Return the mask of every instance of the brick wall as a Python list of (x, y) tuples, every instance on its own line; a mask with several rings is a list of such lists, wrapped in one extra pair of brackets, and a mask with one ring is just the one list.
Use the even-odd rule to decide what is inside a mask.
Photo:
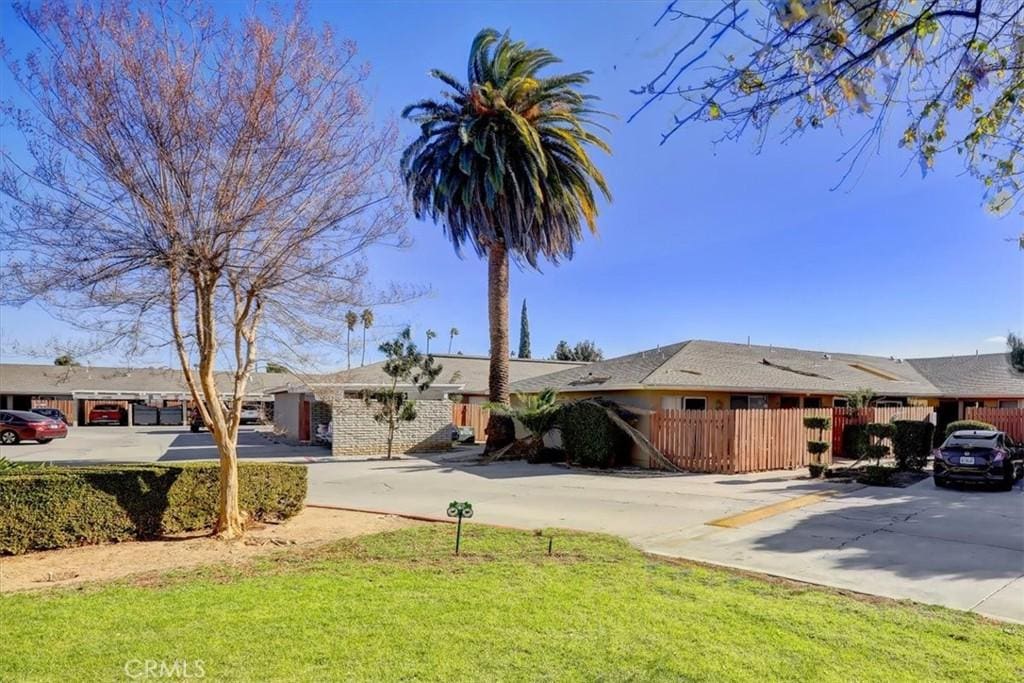
[[(332, 456), (348, 456), (361, 455), (376, 456), (385, 455), (387, 451), (387, 426), (374, 421), (375, 406), (366, 404), (364, 400), (352, 398), (335, 398), (333, 405), (333, 433)], [(418, 399), (416, 403), (417, 417), (413, 422), (401, 422), (395, 434), (393, 449), (394, 454), (448, 450), (451, 445), (452, 419), (452, 403), (448, 400), (436, 400)]]

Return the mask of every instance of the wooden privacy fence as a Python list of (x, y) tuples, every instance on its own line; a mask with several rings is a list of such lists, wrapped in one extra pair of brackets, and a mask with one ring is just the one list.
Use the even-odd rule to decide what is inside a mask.
[(31, 408), (54, 408), (62, 411), (67, 419), (73, 424), (77, 424), (78, 418), (74, 399), (54, 399), (34, 398), (31, 402)]
[[(807, 450), (807, 441), (818, 439), (817, 431), (803, 427), (804, 417), (831, 417), (831, 409), (755, 409), (688, 411), (668, 409), (655, 411), (651, 417), (651, 441), (665, 457), (682, 469), (697, 472), (724, 473), (741, 473), (802, 467), (812, 461)], [(821, 457), (823, 462), (830, 463), (830, 453)]]
[(453, 404), (453, 424), (459, 427), (468, 426), (473, 428), (475, 441), (481, 443), (486, 441), (486, 435), (485, 431), (489, 418), (489, 410), (485, 407), (480, 405), (466, 404)]
[(1003, 431), (1016, 441), (1024, 441), (1024, 409), (1018, 408), (993, 408), (967, 407), (965, 415), (966, 419), (983, 421), (995, 425), (999, 430)]
[(867, 424), (873, 422), (887, 423), (896, 420), (925, 420), (934, 410), (929, 407), (897, 406), (893, 407), (837, 408), (832, 409), (832, 446), (831, 453), (834, 458), (844, 457), (843, 448), (843, 435), (845, 428), (849, 425)]

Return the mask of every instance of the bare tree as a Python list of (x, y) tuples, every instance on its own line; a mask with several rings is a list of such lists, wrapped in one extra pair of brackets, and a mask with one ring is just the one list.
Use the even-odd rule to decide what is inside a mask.
[[(7, 211), (0, 235), (10, 248), (3, 263), (6, 301), (42, 300), (77, 324), (102, 335), (133, 353), (151, 344), (173, 344), (191, 394), (216, 443), (220, 460), (220, 502), (216, 532), (227, 539), (243, 534), (244, 520), (238, 497), (237, 442), (240, 411), (260, 340), (276, 346), (275, 353), (325, 339), (338, 339), (344, 324), (333, 312), (370, 301), (363, 251), (375, 244), (405, 245), (407, 239), (390, 164), (396, 137), (395, 127), (374, 125), (363, 93), (368, 70), (357, 62), (355, 44), (309, 27), (303, 10), (250, 14), (232, 21), (218, 19), (209, 8), (194, 3), (113, 1), (101, 3), (16, 5), (15, 11), (42, 43), (22, 61), (7, 60), (28, 104), (4, 106), (4, 122), (24, 134), (27, 154), (4, 151), (1, 185)], [(218, 386), (217, 368), (229, 379)]]
[[(666, 31), (674, 23), (681, 38), (676, 49), (652, 78), (634, 91), (643, 101), (629, 120), (659, 102), (676, 112), (662, 142), (687, 125), (706, 120), (722, 125), (725, 140), (753, 133), (760, 147), (770, 131), (784, 139), (859, 115), (872, 122), (845, 155), (852, 171), (858, 158), (883, 138), (887, 128), (896, 127), (899, 144), (913, 151), (926, 173), (943, 153), (955, 152), (963, 158), (967, 170), (983, 183), (990, 208), (998, 214), (1007, 211), (1024, 196), (1024, 112), (1024, 4), (1017, 0), (724, 0), (699, 3), (677, 0), (666, 3), (655, 24)], [(1024, 232), (1018, 241), (1024, 249)]]

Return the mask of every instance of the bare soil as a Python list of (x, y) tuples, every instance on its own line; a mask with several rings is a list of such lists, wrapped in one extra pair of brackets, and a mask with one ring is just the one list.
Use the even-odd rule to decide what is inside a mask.
[(0, 593), (5, 593), (115, 579), (141, 574), (220, 563), (241, 564), (256, 556), (290, 548), (309, 548), (338, 539), (392, 530), (425, 523), (390, 515), (307, 507), (292, 519), (280, 524), (263, 524), (252, 527), (242, 540), (225, 541), (203, 534), (182, 535), (165, 539), (90, 546), (39, 552), (10, 557), (0, 557)]

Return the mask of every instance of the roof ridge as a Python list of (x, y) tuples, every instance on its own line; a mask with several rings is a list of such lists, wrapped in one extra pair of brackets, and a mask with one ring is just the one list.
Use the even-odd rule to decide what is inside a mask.
[[(693, 340), (685, 340), (681, 342), (677, 342), (678, 348), (664, 359), (659, 364), (643, 377), (637, 383), (643, 385), (646, 380), (658, 370), (664, 366), (668, 361), (674, 358), (688, 346)], [(655, 350), (662, 348), (658, 347)]]

